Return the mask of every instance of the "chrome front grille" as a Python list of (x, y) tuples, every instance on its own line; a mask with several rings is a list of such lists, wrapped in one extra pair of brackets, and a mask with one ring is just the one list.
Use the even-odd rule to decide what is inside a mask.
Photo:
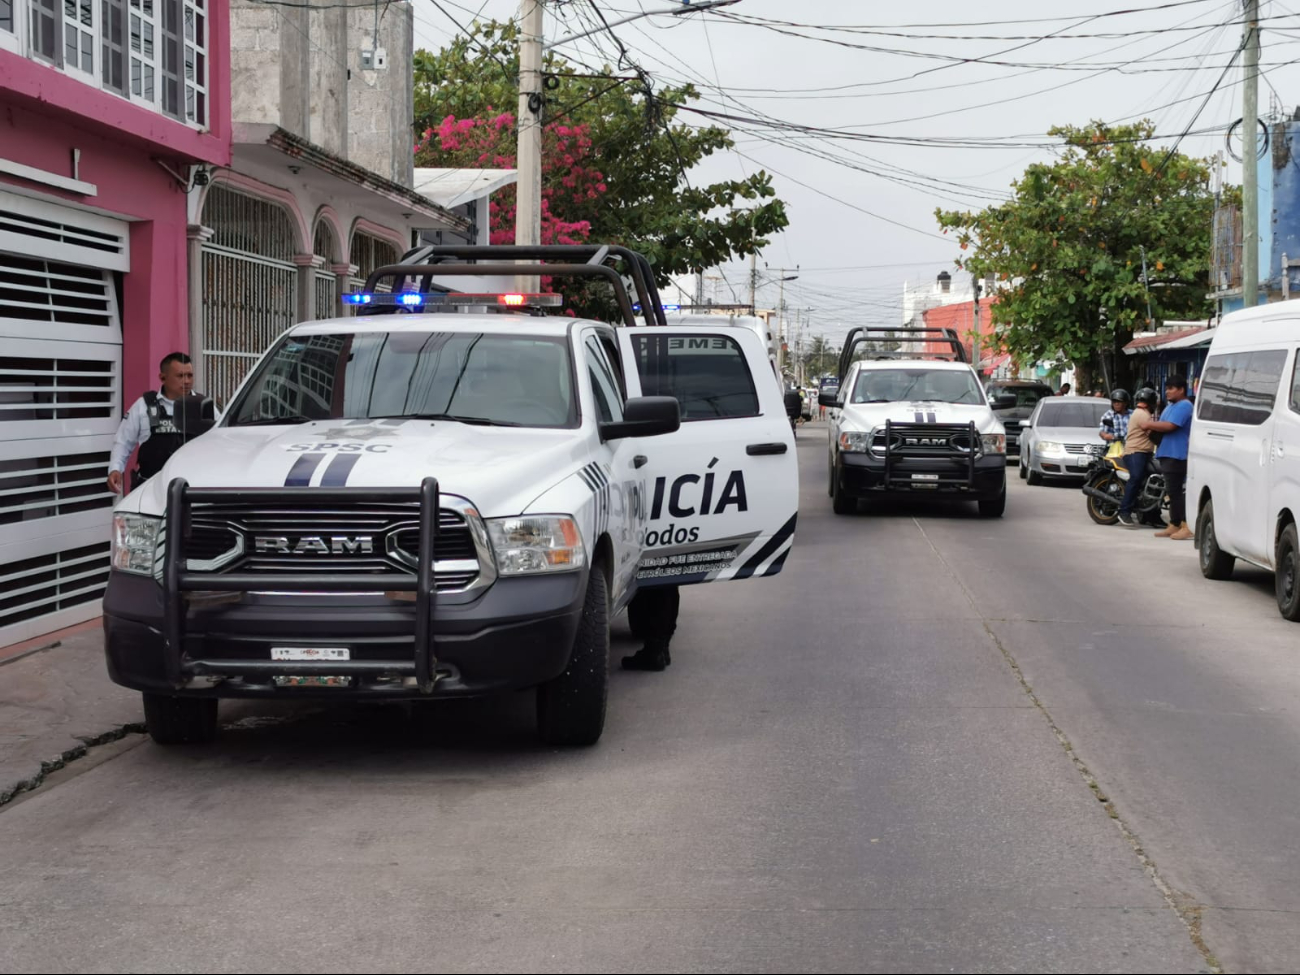
[(1065, 449), (1067, 453), (1075, 455), (1081, 455), (1090, 452), (1092, 445), (1078, 444), (1066, 444)]
[[(267, 573), (270, 586), (276, 573), (410, 573), (418, 566), (418, 504), (369, 504), (363, 507), (296, 510), (233, 504), (195, 504), (191, 510), (190, 530), (182, 551), (190, 571)], [(467, 503), (462, 510), (445, 506), (439, 509), (439, 530), (435, 545), (435, 576), (437, 592), (459, 592), (491, 579), (494, 573), (485, 531)]]

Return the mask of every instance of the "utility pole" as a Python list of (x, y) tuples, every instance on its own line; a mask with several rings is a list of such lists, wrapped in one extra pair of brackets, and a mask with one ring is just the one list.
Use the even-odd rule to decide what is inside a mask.
[[(515, 243), (519, 245), (540, 245), (541, 195), (542, 110), (544, 105), (542, 78), (543, 38), (543, 0), (520, 0), (519, 63), (520, 67), (517, 124), (517, 202)], [(538, 283), (536, 277), (520, 276), (516, 286), (523, 292), (537, 291)]]
[(785, 364), (785, 356), (783, 345), (785, 338), (785, 319), (784, 284), (788, 281), (797, 280), (798, 274), (784, 276), (789, 271), (798, 272), (798, 265), (795, 269), (766, 267), (769, 271), (773, 271), (783, 276), (779, 278), (780, 289), (777, 312), (778, 316), (777, 345), (777, 362), (778, 372), (782, 372)]
[(749, 297), (750, 311), (751, 315), (756, 315), (756, 290), (758, 273), (756, 264), (757, 256), (756, 251), (751, 250), (750, 259), (750, 276)]
[(1258, 305), (1259, 264), (1258, 173), (1258, 116), (1259, 0), (1245, 0), (1244, 37), (1244, 66), (1242, 140), (1243, 188), (1243, 222), (1242, 282), (1244, 307), (1250, 308)]
[(981, 284), (977, 275), (972, 274), (973, 301), (972, 310), (972, 354), (973, 364), (978, 377), (980, 374), (981, 352), (980, 317), (980, 306)]

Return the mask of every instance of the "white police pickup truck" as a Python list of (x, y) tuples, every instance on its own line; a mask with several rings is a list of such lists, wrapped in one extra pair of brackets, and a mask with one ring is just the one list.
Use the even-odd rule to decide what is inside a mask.
[[(114, 511), (112, 566), (103, 615), (109, 673), (116, 682), (143, 691), (148, 731), (160, 743), (209, 740), (215, 733), (219, 697), (318, 697), (420, 699), (486, 694), (536, 686), (539, 735), (552, 744), (594, 744), (603, 730), (608, 675), (609, 621), (641, 587), (752, 578), (778, 573), (792, 545), (798, 499), (793, 440), (762, 344), (752, 330), (725, 325), (662, 326), (662, 312), (639, 325), (611, 260), (625, 261), (647, 308), (658, 303), (644, 258), (603, 248), (425, 248), (420, 263), (380, 269), (351, 301), (362, 315), (296, 325), (283, 335), (250, 372), (216, 426), (175, 453), (161, 472), (123, 499)], [(486, 295), (430, 290), (449, 275), (588, 275), (612, 284), (625, 325), (534, 314), (557, 295)], [(504, 256), (538, 260), (533, 266), (483, 263)], [(385, 274), (395, 282), (391, 293), (375, 289)], [(465, 256), (478, 263), (440, 263)]]
[[(833, 408), (828, 439), (828, 490), (836, 514), (852, 514), (865, 499), (952, 500), (977, 501), (981, 516), (1001, 517), (1006, 505), (1006, 435), (972, 367), (966, 363), (964, 347), (953, 329), (914, 329), (904, 332), (880, 329), (854, 329), (849, 335), (842, 352), (839, 389), (819, 395), (821, 404)], [(923, 348), (900, 348), (912, 344)]]

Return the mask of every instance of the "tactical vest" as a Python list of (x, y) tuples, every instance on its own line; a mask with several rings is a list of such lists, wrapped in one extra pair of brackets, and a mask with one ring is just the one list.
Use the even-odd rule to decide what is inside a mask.
[(139, 447), (137, 462), (136, 483), (140, 483), (159, 472), (173, 453), (189, 439), (177, 427), (174, 421), (176, 404), (173, 404), (173, 413), (169, 414), (163, 411), (157, 391), (147, 391), (144, 396), (151, 436)]

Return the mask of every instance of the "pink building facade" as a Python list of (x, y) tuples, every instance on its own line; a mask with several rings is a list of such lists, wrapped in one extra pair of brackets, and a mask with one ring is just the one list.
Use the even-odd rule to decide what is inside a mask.
[(230, 164), (231, 149), (229, 8), (227, 0), (0, 0), (0, 647), (94, 616), (107, 572), (107, 511), (114, 501), (103, 483), (114, 432), (125, 406), (156, 383), (157, 361), (170, 351), (189, 348), (188, 198), (196, 173)]

